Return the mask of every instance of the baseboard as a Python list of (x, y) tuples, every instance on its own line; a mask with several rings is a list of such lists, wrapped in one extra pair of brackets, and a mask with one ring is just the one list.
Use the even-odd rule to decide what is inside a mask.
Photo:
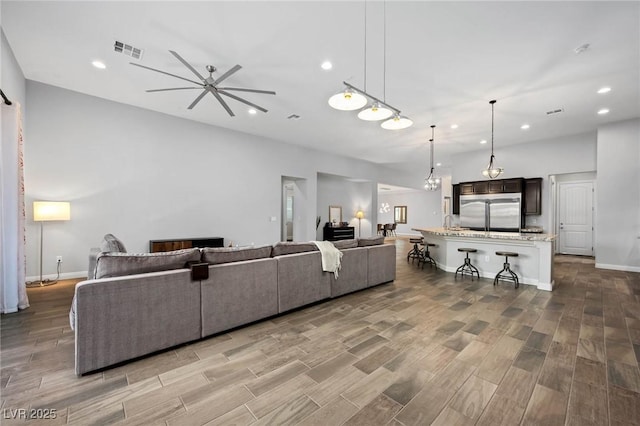
[[(85, 278), (86, 280), (87, 275), (87, 271), (78, 271), (74, 272), (70, 272), (60, 273), (58, 280)], [(33, 282), (40, 281), (40, 275), (36, 276), (27, 276), (26, 279), (27, 282)], [(50, 274), (48, 275), (44, 275), (41, 277), (45, 280), (54, 280), (57, 278), (57, 274)]]
[(599, 269), (607, 269), (620, 271), (631, 272), (640, 272), (640, 267), (637, 266), (621, 265), (604, 264), (595, 262), (595, 267)]

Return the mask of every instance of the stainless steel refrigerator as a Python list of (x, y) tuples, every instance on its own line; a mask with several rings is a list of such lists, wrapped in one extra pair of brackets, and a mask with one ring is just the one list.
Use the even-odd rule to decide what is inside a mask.
[(502, 194), (472, 195), (464, 195), (460, 196), (460, 226), (474, 230), (516, 232), (520, 231), (523, 218), (521, 206), (521, 193), (504, 193)]

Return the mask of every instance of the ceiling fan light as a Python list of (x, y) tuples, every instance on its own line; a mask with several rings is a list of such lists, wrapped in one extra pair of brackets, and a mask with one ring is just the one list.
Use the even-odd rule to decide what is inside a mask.
[(399, 114), (395, 114), (393, 117), (381, 123), (381, 127), (388, 130), (399, 130), (407, 128), (413, 125), (413, 121), (405, 116), (400, 116)]
[(329, 98), (328, 102), (331, 107), (338, 110), (348, 111), (355, 110), (359, 109), (363, 107), (367, 104), (367, 98), (347, 87), (344, 91), (334, 95)]
[(393, 114), (392, 110), (385, 107), (377, 102), (375, 102), (367, 108), (362, 110), (358, 113), (358, 118), (367, 121), (377, 121), (382, 120), (388, 118)]

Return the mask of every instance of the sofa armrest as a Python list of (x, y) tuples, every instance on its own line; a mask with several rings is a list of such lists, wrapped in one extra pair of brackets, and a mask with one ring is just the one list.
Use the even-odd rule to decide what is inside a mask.
[(100, 248), (94, 247), (95, 248), (91, 248), (89, 254), (88, 258), (89, 262), (88, 261), (87, 279), (93, 279), (95, 276), (96, 267), (97, 263), (97, 257), (100, 252), (101, 252)]
[(79, 375), (187, 342), (199, 339), (201, 335), (200, 282), (191, 280), (191, 274), (188, 268), (168, 271), (84, 281), (77, 284), (75, 290), (75, 356), (76, 374)]

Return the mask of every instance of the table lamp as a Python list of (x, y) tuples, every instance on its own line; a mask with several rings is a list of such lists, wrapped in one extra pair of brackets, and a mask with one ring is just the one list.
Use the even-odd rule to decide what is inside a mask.
[(34, 221), (40, 222), (41, 226), (40, 233), (40, 277), (39, 286), (44, 286), (54, 284), (58, 281), (56, 280), (43, 280), (43, 222), (48, 221), (66, 221), (70, 220), (70, 202), (33, 201)]

